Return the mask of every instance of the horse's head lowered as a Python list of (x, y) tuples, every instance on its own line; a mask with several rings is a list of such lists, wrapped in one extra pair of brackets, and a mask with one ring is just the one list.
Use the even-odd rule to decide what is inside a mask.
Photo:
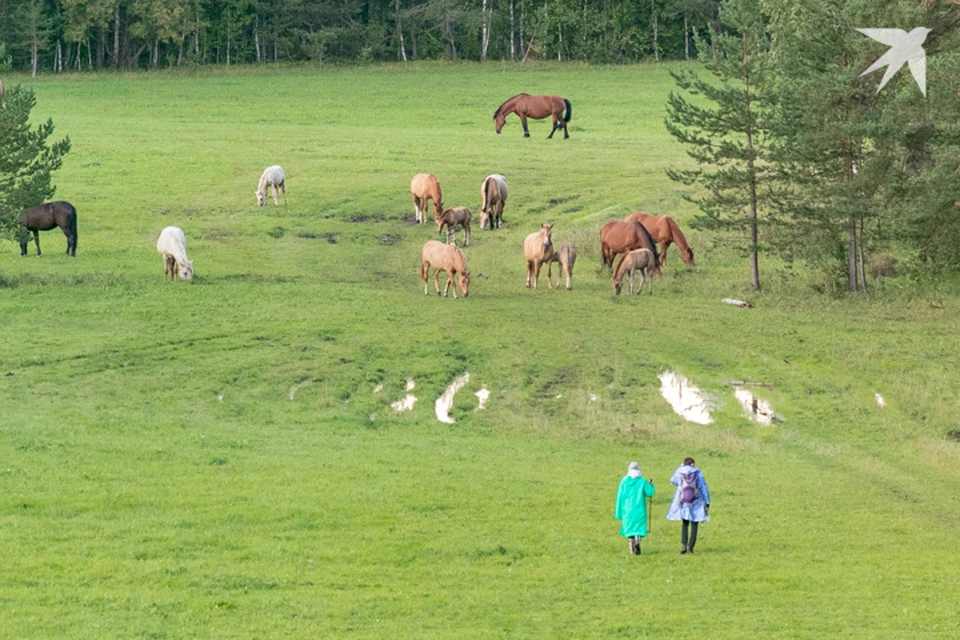
[(259, 191), (255, 192), (257, 200), (259, 206), (264, 206), (266, 202), (267, 195), (266, 191)]
[(458, 274), (458, 283), (464, 297), (468, 297), (469, 293), (470, 277), (470, 273), (466, 271), (463, 271)]
[(495, 130), (497, 134), (500, 134), (505, 124), (506, 114), (499, 109), (494, 113), (493, 118), (495, 125)]

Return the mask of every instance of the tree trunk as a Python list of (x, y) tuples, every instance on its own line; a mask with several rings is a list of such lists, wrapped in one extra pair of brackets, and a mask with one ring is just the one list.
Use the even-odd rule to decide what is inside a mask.
[(118, 2), (115, 10), (114, 31), (113, 56), (114, 66), (118, 68), (120, 64), (120, 30), (121, 26), (120, 11), (120, 3)]
[(403, 33), (400, 14), (400, 0), (395, 0), (395, 15), (396, 29), (399, 45), (398, 58), (406, 63), (407, 59), (405, 50), (405, 46)]
[(690, 60), (690, 44), (689, 31), (688, 18), (686, 14), (684, 14), (684, 33), (685, 55), (685, 60)]
[(152, 56), (152, 66), (157, 69), (159, 60), (159, 37), (155, 36), (154, 38)]
[(659, 61), (658, 40), (658, 17), (656, 7), (656, 0), (651, 0), (651, 22), (653, 34), (653, 48), (656, 61)]
[(411, 36), (411, 58), (415, 60), (418, 58), (417, 35), (417, 28), (416, 21), (413, 21), (410, 26)]
[(261, 52), (261, 47), (259, 35), (259, 17), (257, 15), (254, 30), (255, 49), (256, 57), (256, 61), (259, 65), (262, 61)]
[(515, 0), (510, 0), (509, 9), (510, 35), (510, 57), (511, 61), (515, 61), (516, 52), (515, 35)]
[(858, 246), (858, 264), (862, 286), (862, 291), (867, 292), (867, 286), (865, 266), (864, 247), (864, 219), (862, 216), (859, 221), (859, 230), (857, 248)]
[(487, 4), (487, 0), (482, 0), (482, 43), (480, 59), (481, 63), (485, 62), (488, 48), (490, 35), (489, 31), (490, 25), (490, 21), (492, 10), (488, 13)]

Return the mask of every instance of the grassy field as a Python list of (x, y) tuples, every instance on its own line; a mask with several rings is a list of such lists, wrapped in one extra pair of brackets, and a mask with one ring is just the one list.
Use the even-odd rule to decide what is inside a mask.
[[(817, 294), (818, 275), (763, 262), (766, 291), (753, 295), (738, 239), (689, 229), (694, 212), (663, 169), (689, 162), (662, 126), (669, 67), (434, 65), (300, 69), (3, 79), (31, 84), (37, 92), (36, 120), (51, 118), (74, 146), (57, 178), (58, 193), (80, 212), (77, 258), (67, 258), (59, 231), (42, 234), (43, 258), (21, 258), (14, 242), (0, 243), (0, 400), (0, 638), (674, 638), (956, 638), (959, 562), (955, 547), (960, 487), (957, 403), (960, 308), (954, 282), (920, 290), (907, 275), (882, 282), (869, 297), (840, 299)], [(469, 299), (425, 298), (417, 273), (421, 246), (436, 228), (412, 224), (409, 178), (420, 171), (438, 174), (447, 206), (469, 206), (479, 218), (479, 185), (489, 173), (504, 173), (512, 190), (500, 233), (475, 231), (466, 255), (474, 278)], [(674, 250), (653, 295), (614, 298), (595, 238), (601, 223), (640, 210), (677, 217), (697, 252), (697, 267), (685, 269)], [(687, 454), (696, 458), (711, 486), (713, 508), (694, 557), (679, 555), (679, 525), (662, 519), (672, 494), (668, 478)], [(552, 220), (555, 241), (579, 246), (573, 291), (523, 288), (522, 237)], [(643, 556), (632, 558), (612, 516), (617, 484), (634, 458), (659, 487)], [(497, 137), (490, 116), (503, 99), (520, 92), (563, 94), (574, 104), (569, 140), (546, 139), (550, 124), (535, 120), (526, 140), (516, 119)], [(660, 397), (658, 373), (679, 370), (711, 396), (714, 424), (685, 423)], [(190, 283), (164, 283), (155, 238), (167, 224), (183, 227), (197, 277)], [(732, 397), (731, 379), (770, 382), (757, 391), (784, 419), (771, 428), (749, 421)], [(257, 208), (253, 192), (262, 169), (276, 162), (287, 170), (289, 206)], [(436, 420), (433, 403), (451, 381), (467, 371), (471, 377), (454, 401), (452, 426)], [(409, 413), (392, 410), (410, 378), (419, 401)], [(723, 296), (750, 298), (755, 308), (743, 311), (718, 302)], [(473, 394), (485, 385), (492, 395), (482, 412)]]

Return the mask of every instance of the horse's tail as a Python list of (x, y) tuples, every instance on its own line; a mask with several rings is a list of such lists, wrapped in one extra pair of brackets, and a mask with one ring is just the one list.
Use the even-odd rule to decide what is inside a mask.
[(483, 195), (481, 212), (486, 211), (490, 205), (490, 191), (492, 179), (493, 178), (489, 177), (485, 179), (483, 184), (482, 195)]
[(566, 111), (564, 117), (564, 122), (570, 122), (572, 115), (572, 106), (570, 100), (563, 98), (564, 102), (566, 106)]

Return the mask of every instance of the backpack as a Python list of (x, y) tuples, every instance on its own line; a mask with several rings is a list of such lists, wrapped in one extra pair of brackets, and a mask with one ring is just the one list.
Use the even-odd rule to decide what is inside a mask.
[(698, 472), (694, 471), (689, 473), (681, 474), (680, 481), (680, 502), (684, 504), (691, 504), (695, 502), (700, 498), (700, 494), (698, 486)]

